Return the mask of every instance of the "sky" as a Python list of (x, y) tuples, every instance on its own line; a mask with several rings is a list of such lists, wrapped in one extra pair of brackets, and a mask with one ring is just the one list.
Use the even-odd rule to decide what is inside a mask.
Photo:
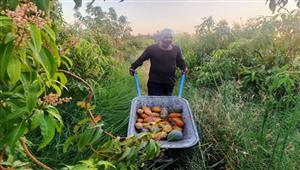
[[(194, 26), (200, 24), (203, 17), (213, 16), (213, 18), (217, 20), (226, 19), (231, 24), (235, 22), (240, 23), (244, 23), (249, 18), (261, 15), (272, 15), (272, 13), (269, 9), (264, 0), (126, 0), (120, 3), (116, 0), (96, 0), (94, 4), (96, 6), (100, 6), (104, 11), (111, 7), (115, 9), (118, 15), (122, 15), (126, 16), (133, 30), (132, 34), (151, 34), (164, 28), (170, 28), (177, 32), (183, 32), (194, 33), (195, 31)], [(73, 0), (58, 0), (61, 2), (63, 10), (63, 16), (68, 23), (74, 22), (73, 11), (74, 4)], [(296, 9), (296, 6), (293, 0), (289, 0), (288, 9)], [(91, 2), (88, 0), (83, 0), (83, 4), (80, 11), (84, 12), (86, 3)]]

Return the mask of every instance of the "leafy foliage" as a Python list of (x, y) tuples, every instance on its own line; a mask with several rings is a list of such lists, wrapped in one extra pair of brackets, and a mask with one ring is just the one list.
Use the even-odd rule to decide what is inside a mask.
[[(4, 136), (0, 142), (0, 148), (3, 149), (6, 145), (13, 147), (21, 136), (25, 135), (33, 127), (40, 127), (43, 138), (39, 148), (45, 147), (51, 140), (54, 137), (55, 129), (59, 131), (63, 124), (60, 120), (60, 116), (57, 110), (53, 108), (49, 105), (39, 102), (39, 98), (48, 91), (56, 91), (56, 93), (61, 94), (60, 84), (63, 88), (66, 82), (58, 78), (64, 75), (57, 73), (57, 69), (61, 66), (62, 61), (64, 58), (59, 55), (55, 37), (55, 32), (51, 29), (51, 25), (45, 23), (41, 28), (37, 25), (45, 21), (39, 20), (29, 20), (38, 17), (28, 13), (28, 21), (20, 23), (14, 18), (4, 16), (0, 16), (1, 21), (5, 24), (1, 25), (2, 34), (1, 38), (1, 53), (0, 58), (1, 64), (0, 79), (1, 83), (0, 94), (0, 99), (2, 104), (1, 111), (1, 136)], [(16, 10), (23, 10), (22, 6), (18, 6)], [(35, 10), (33, 4), (27, 3), (32, 6), (31, 10)], [(26, 41), (21, 37), (27, 37)], [(8, 16), (10, 11), (7, 11)], [(37, 118), (40, 120), (33, 120)], [(9, 15), (14, 16), (14, 14)]]
[[(297, 113), (299, 102), (299, 57), (299, 23), (299, 9), (289, 12), (281, 12), (273, 16), (253, 18), (243, 25), (236, 24), (231, 27), (225, 24), (219, 24), (211, 18), (204, 18), (203, 23), (196, 27), (196, 38), (186, 39), (184, 44), (191, 44), (192, 47), (184, 47), (183, 51), (190, 69), (190, 78), (188, 98), (195, 111), (196, 119), (203, 132), (203, 144), (195, 151), (190, 151), (192, 155), (201, 152), (201, 159), (197, 159), (189, 166), (194, 167), (200, 164), (208, 168), (225, 168), (250, 169), (257, 167), (264, 169), (293, 169), (299, 166), (295, 160), (300, 159), (295, 149), (300, 146), (294, 141), (299, 139), (299, 118)], [(188, 156), (183, 159), (188, 160)]]
[[(75, 74), (60, 69), (72, 70), (91, 82), (97, 81), (105, 77), (116, 63), (111, 57), (114, 52), (112, 39), (114, 35), (103, 32), (99, 34), (90, 30), (80, 39), (71, 39), (72, 34), (67, 35), (60, 32), (61, 36), (57, 38), (60, 21), (60, 14), (52, 13), (50, 9), (58, 5), (56, 1), (12, 1), (8, 4), (5, 0), (5, 5), (1, 6), (0, 27), (1, 31), (0, 36), (0, 122), (1, 126), (0, 135), (4, 137), (0, 139), (0, 165), (10, 168), (28, 168), (28, 163), (24, 162), (18, 163), (18, 159), (24, 159), (24, 157), (14, 157), (22, 150), (35, 162), (46, 169), (50, 168), (36, 159), (27, 148), (26, 143), (34, 143), (31, 147), (34, 151), (40, 154), (47, 151), (47, 147), (57, 140), (57, 136), (64, 130), (65, 122), (60, 113), (62, 109), (56, 106), (69, 102), (72, 98), (62, 98), (68, 83), (69, 83), (71, 92), (75, 93), (73, 86), (78, 84), (81, 90), (89, 84)], [(89, 96), (82, 102), (78, 102), (82, 112), (86, 112), (90, 119), (77, 120), (73, 132), (67, 135), (63, 150), (68, 152), (68, 146), (76, 142), (77, 149), (83, 153), (81, 157), (88, 159), (87, 161), (82, 161), (80, 167), (90, 166), (90, 159), (96, 160), (95, 167), (119, 167), (123, 168), (129, 165), (133, 169), (137, 169), (142, 166), (142, 162), (152, 159), (160, 153), (158, 144), (151, 140), (145, 145), (146, 136), (138, 138), (132, 137), (124, 140), (120, 137), (116, 137), (102, 129), (101, 116), (93, 117), (92, 111), (96, 107), (90, 103), (93, 95), (93, 89), (89, 88)], [(118, 17), (114, 10), (110, 9), (106, 16), (110, 18), (109, 22), (118, 22), (116, 26), (123, 33), (128, 21), (123, 17)], [(95, 157), (93, 146), (100, 151), (108, 148), (101, 145), (114, 148), (119, 152), (114, 155)], [(83, 82), (84, 86), (73, 81), (68, 82), (65, 73)], [(86, 94), (76, 96), (76, 100), (84, 98)], [(7, 154), (7, 160), (3, 162), (3, 154)], [(113, 139), (103, 138), (103, 134), (114, 138)], [(83, 31), (75, 31), (74, 34), (83, 34)], [(115, 159), (121, 156), (121, 160), (116, 162)], [(139, 158), (140, 162), (136, 162), (135, 158)], [(52, 22), (51, 18), (58, 20)], [(18, 141), (21, 141), (21, 148)], [(74, 49), (70, 50), (75, 45)]]

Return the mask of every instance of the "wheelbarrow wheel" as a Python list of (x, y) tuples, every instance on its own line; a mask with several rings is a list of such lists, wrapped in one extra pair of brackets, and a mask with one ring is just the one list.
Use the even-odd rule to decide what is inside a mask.
[(169, 163), (174, 162), (174, 158), (170, 155), (170, 150), (168, 149), (162, 149), (160, 154), (158, 158), (156, 158), (155, 162), (160, 163)]

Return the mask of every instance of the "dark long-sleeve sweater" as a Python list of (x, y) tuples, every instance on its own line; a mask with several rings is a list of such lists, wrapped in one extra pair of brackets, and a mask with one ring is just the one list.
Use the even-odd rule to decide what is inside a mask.
[(158, 44), (154, 44), (147, 47), (142, 54), (135, 62), (131, 64), (131, 68), (134, 69), (142, 65), (144, 61), (150, 59), (151, 67), (150, 65), (149, 77), (149, 81), (152, 82), (165, 83), (169, 83), (174, 84), (176, 79), (175, 75), (176, 67), (176, 66), (183, 70), (186, 68), (185, 62), (182, 56), (181, 49), (177, 46), (173, 45), (173, 49), (171, 50), (164, 50), (160, 48)]

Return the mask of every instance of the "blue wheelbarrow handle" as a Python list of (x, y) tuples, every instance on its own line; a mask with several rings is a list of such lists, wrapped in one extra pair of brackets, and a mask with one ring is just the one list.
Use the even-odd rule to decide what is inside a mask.
[(134, 74), (135, 85), (138, 97), (139, 96), (141, 96), (141, 90), (140, 90), (138, 77), (136, 71)]
[[(185, 78), (185, 73), (182, 73), (180, 83), (179, 92), (178, 96), (181, 97), (182, 97), (183, 90), (184, 86)], [(137, 72), (135, 72), (134, 75), (135, 85), (138, 97), (139, 96), (141, 96), (141, 92), (139, 84), (138, 75), (137, 77)]]
[(185, 77), (185, 73), (182, 73), (180, 83), (179, 92), (178, 96), (181, 97), (182, 97), (183, 88), (184, 88)]

